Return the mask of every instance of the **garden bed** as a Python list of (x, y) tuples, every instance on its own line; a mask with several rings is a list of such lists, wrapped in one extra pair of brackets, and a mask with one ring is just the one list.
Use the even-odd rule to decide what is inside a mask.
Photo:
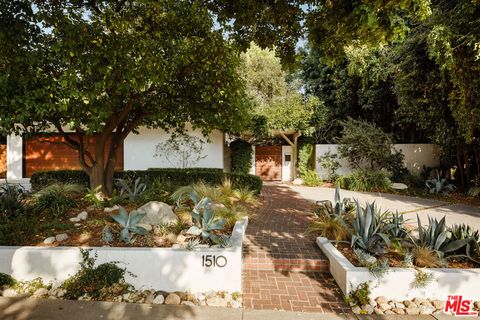
[[(98, 255), (98, 263), (103, 263), (115, 261), (128, 270), (125, 279), (137, 289), (149, 289), (169, 291), (173, 292), (187, 290), (194, 292), (222, 291), (231, 292), (241, 292), (242, 288), (241, 276), (242, 268), (242, 244), (248, 220), (245, 219), (237, 222), (233, 230), (231, 240), (231, 246), (227, 248), (195, 248), (191, 250), (180, 248), (128, 248), (92, 247), (92, 252)], [(79, 247), (65, 247), (0, 247), (0, 272), (12, 275), (15, 279), (23, 281), (40, 278), (45, 282), (51, 282), (54, 286), (59, 284), (78, 271), (82, 257)]]
[(422, 270), (433, 275), (433, 281), (423, 288), (417, 288), (414, 286), (417, 270), (410, 268), (400, 268), (394, 267), (390, 268), (388, 272), (380, 278), (376, 277), (365, 267), (355, 267), (328, 239), (321, 237), (317, 237), (317, 244), (330, 261), (330, 271), (343, 293), (347, 295), (361, 284), (367, 282), (371, 283), (371, 297), (375, 297), (384, 296), (388, 298), (401, 300), (406, 299), (411, 299), (417, 297), (426, 297), (434, 299), (446, 300), (448, 295), (459, 294), (464, 296), (469, 299), (480, 300), (480, 292), (477, 287), (480, 282), (480, 268), (457, 269), (449, 268), (426, 268)]

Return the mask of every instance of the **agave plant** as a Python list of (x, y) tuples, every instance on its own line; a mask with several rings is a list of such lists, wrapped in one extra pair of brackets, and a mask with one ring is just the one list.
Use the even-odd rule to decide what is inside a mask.
[(369, 253), (378, 254), (385, 252), (385, 247), (390, 245), (390, 241), (388, 236), (384, 231), (387, 217), (386, 213), (380, 213), (374, 203), (371, 204), (367, 203), (365, 208), (362, 208), (356, 200), (356, 214), (355, 219), (351, 222), (355, 233), (352, 235), (351, 246), (355, 248), (359, 248)]
[(135, 180), (133, 187), (129, 187), (127, 180), (123, 179), (115, 179), (117, 187), (120, 189), (120, 196), (122, 196), (126, 195), (131, 202), (137, 201), (142, 195), (145, 192), (146, 188), (146, 184), (142, 182), (140, 177)]
[(317, 216), (321, 216), (326, 214), (329, 215), (343, 216), (347, 212), (347, 208), (349, 207), (350, 200), (346, 198), (342, 200), (340, 196), (340, 190), (338, 184), (335, 189), (334, 204), (329, 200), (316, 201), (317, 208), (315, 212)]
[(219, 243), (219, 238), (211, 231), (217, 230), (221, 230), (225, 228), (226, 221), (224, 219), (220, 219), (216, 218), (215, 213), (211, 205), (211, 200), (208, 198), (202, 198), (194, 207), (191, 213), (192, 217), (196, 224), (187, 230), (187, 234), (195, 235), (196, 236), (201, 236), (203, 240), (209, 239), (215, 243)]
[(436, 172), (437, 177), (429, 180), (426, 180), (425, 184), (430, 194), (446, 194), (450, 191), (454, 191), (456, 187), (452, 184), (450, 184), (446, 178), (441, 178), (438, 169)]
[(117, 215), (110, 215), (122, 228), (120, 235), (120, 239), (126, 243), (131, 243), (132, 239), (130, 232), (141, 235), (144, 235), (148, 233), (148, 231), (142, 227), (138, 226), (138, 225), (141, 220), (145, 215), (145, 213), (137, 211), (133, 211), (129, 213), (121, 206)]
[(405, 227), (406, 220), (404, 218), (403, 214), (400, 213), (396, 212), (391, 214), (391, 215), (388, 219), (386, 226), (384, 230), (387, 232), (391, 239), (400, 240), (402, 240), (406, 238), (409, 233), (409, 232)]
[(422, 226), (419, 217), (417, 213), (418, 235), (418, 245), (424, 247), (428, 248), (437, 252), (442, 256), (447, 253), (451, 253), (459, 250), (467, 246), (471, 242), (471, 238), (463, 239), (452, 239), (450, 231), (447, 229), (446, 224), (445, 217), (439, 220), (436, 219), (429, 216), (428, 219), (429, 222), (426, 228)]

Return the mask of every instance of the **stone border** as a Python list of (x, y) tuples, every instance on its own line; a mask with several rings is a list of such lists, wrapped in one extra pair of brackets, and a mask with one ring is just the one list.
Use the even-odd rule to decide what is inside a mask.
[(420, 297), (432, 299), (447, 300), (447, 295), (463, 295), (465, 299), (480, 300), (480, 290), (478, 290), (480, 282), (480, 269), (460, 269), (438, 268), (424, 268), (425, 272), (433, 274), (434, 278), (433, 282), (424, 288), (412, 288), (411, 284), (414, 282), (416, 271), (409, 268), (390, 268), (388, 273), (380, 279), (376, 278), (369, 272), (367, 268), (360, 267), (356, 267), (344, 256), (333, 245), (328, 239), (319, 236), (316, 240), (317, 244), (329, 260), (330, 264), (329, 269), (341, 290), (346, 296), (350, 292), (352, 288), (356, 288), (360, 283), (367, 282), (371, 282), (372, 297), (378, 297), (382, 296), (391, 299), (405, 300)]
[[(152, 289), (172, 292), (188, 290), (193, 293), (213, 291), (242, 292), (242, 262), (243, 240), (248, 223), (248, 219), (243, 219), (235, 224), (231, 239), (231, 248), (197, 248), (190, 251), (185, 249), (173, 248), (129, 248), (99, 247), (87, 248), (98, 255), (97, 264), (115, 261), (134, 275), (126, 274), (126, 281), (134, 286), (138, 290)], [(81, 256), (79, 247), (0, 247), (0, 272), (9, 274), (18, 280), (30, 280), (40, 277), (45, 282), (51, 282), (55, 286), (60, 284), (66, 279), (78, 271)]]

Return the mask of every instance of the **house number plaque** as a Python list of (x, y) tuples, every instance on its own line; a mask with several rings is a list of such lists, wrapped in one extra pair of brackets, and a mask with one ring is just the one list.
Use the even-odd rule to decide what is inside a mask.
[(214, 267), (218, 267), (222, 268), (226, 266), (227, 264), (227, 259), (225, 256), (221, 255), (218, 256), (214, 255), (202, 255), (202, 267), (207, 267), (209, 268)]

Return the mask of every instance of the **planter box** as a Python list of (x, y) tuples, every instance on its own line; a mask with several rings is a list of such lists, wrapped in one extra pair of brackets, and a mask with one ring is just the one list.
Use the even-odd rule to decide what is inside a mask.
[(350, 292), (352, 288), (356, 288), (360, 283), (371, 281), (372, 297), (384, 296), (390, 299), (396, 299), (400, 300), (411, 299), (415, 297), (421, 297), (433, 299), (446, 300), (448, 295), (462, 295), (466, 298), (476, 301), (480, 300), (480, 291), (478, 287), (480, 283), (480, 269), (470, 269), (426, 268), (425, 271), (434, 275), (434, 281), (424, 288), (412, 288), (411, 284), (414, 282), (416, 271), (408, 268), (391, 268), (385, 276), (380, 279), (375, 278), (366, 268), (360, 267), (356, 267), (335, 248), (328, 239), (321, 237), (317, 237), (317, 244), (329, 260), (330, 266), (330, 271), (342, 291), (346, 296)]
[[(119, 266), (125, 268), (136, 277), (126, 274), (126, 281), (130, 283), (137, 289), (151, 289), (169, 291), (177, 291), (206, 292), (212, 290), (217, 291), (242, 292), (242, 250), (243, 240), (248, 223), (248, 219), (236, 222), (231, 238), (232, 246), (228, 248), (199, 248), (192, 250), (169, 248), (120, 248), (104, 247), (84, 248), (92, 249), (91, 254), (98, 253), (97, 264), (114, 261), (119, 262)], [(0, 272), (9, 274), (18, 280), (29, 280), (39, 277), (46, 282), (50, 281), (55, 285), (59, 285), (66, 279), (78, 271), (81, 260), (80, 248), (76, 247), (0, 247)]]

